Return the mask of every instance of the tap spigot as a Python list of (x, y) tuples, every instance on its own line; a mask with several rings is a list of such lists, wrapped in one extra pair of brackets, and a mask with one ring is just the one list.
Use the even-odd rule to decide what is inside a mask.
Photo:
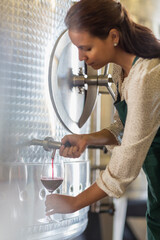
[(61, 142), (53, 141), (55, 140), (51, 137), (47, 137), (43, 140), (36, 139), (32, 139), (29, 143), (29, 145), (34, 145), (43, 146), (44, 150), (47, 151), (52, 151), (54, 149), (59, 149), (61, 146)]

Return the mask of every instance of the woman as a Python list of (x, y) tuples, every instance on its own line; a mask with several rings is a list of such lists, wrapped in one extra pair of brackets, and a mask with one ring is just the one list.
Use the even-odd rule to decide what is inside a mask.
[[(76, 135), (67, 135), (62, 140), (63, 145), (60, 150), (60, 154), (65, 157), (71, 157), (78, 158), (88, 145), (111, 145), (113, 148), (112, 156), (108, 165), (93, 185), (75, 197), (54, 194), (47, 196), (46, 203), (46, 210), (48, 215), (55, 213), (71, 213), (95, 202), (107, 196), (119, 198), (123, 195), (127, 187), (138, 175), (142, 166), (145, 172), (148, 182), (147, 223), (148, 240), (159, 239), (160, 235), (160, 129), (160, 43), (149, 29), (134, 22), (130, 19), (126, 10), (121, 4), (111, 0), (82, 0), (71, 7), (66, 16), (65, 22), (68, 29), (70, 38), (73, 43), (79, 49), (79, 59), (84, 61), (95, 69), (99, 69), (109, 63), (113, 63), (120, 66), (115, 74), (120, 74), (116, 78), (117, 89), (118, 93), (116, 102), (114, 104), (117, 110), (115, 117), (115, 121), (111, 126), (96, 133)], [(70, 143), (72, 147), (65, 147), (66, 142)]]

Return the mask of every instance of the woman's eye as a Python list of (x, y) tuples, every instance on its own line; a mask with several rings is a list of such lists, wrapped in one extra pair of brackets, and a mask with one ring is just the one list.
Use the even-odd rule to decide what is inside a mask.
[(90, 47), (80, 47), (82, 46), (78, 47), (79, 50), (86, 51), (91, 51), (93, 49)]

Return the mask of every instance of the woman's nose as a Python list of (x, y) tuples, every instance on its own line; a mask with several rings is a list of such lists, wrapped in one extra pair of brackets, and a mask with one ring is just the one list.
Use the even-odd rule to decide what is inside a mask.
[(85, 61), (89, 58), (81, 51), (79, 51), (79, 60), (81, 61)]

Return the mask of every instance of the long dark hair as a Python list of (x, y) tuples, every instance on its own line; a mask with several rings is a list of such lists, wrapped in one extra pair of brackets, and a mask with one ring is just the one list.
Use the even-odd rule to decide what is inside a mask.
[(160, 57), (160, 42), (154, 35), (150, 29), (146, 27), (136, 23), (132, 21), (126, 9), (122, 5), (121, 3), (113, 0), (81, 0), (72, 6), (69, 10), (67, 14), (65, 19), (65, 23), (68, 29), (80, 31), (84, 30), (88, 32), (92, 35), (101, 38), (99, 39), (104, 39), (108, 36), (110, 29), (114, 28), (118, 30), (120, 35), (119, 46), (125, 51), (136, 55), (140, 57), (147, 58), (155, 58)]

